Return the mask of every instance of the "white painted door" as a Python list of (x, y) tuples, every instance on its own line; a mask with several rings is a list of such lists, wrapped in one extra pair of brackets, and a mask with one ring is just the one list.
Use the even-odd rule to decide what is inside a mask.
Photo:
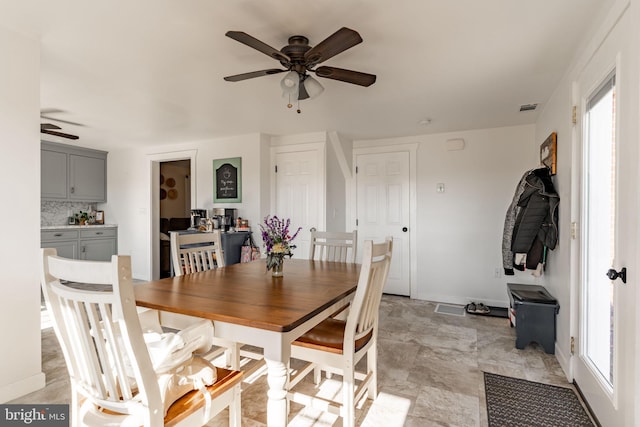
[(357, 154), (356, 159), (357, 172), (356, 177), (356, 212), (358, 236), (358, 247), (361, 248), (364, 240), (382, 241), (387, 236), (393, 236), (393, 256), (387, 284), (384, 289), (385, 293), (410, 296), (410, 218), (409, 151), (387, 153)]
[(307, 147), (294, 148), (284, 147), (275, 150), (275, 213), (278, 217), (291, 219), (291, 225), (290, 229), (292, 233), (299, 227), (303, 228), (294, 241), (295, 246), (294, 257), (307, 260), (309, 252), (310, 229), (314, 227), (319, 230), (324, 230), (323, 176), (324, 158), (324, 152), (321, 148), (313, 146), (317, 148)]
[[(620, 78), (619, 67), (625, 57), (619, 53), (622, 45), (614, 30), (582, 72), (577, 85), (581, 102), (579, 129), (582, 155), (581, 192), (581, 218), (578, 341), (575, 363), (574, 378), (601, 424), (607, 426), (629, 425), (633, 410), (635, 354), (634, 335), (635, 313), (633, 309), (634, 285), (619, 278), (607, 277), (608, 270), (620, 272), (626, 266), (633, 276), (636, 255), (635, 242), (637, 226), (637, 142), (628, 136), (633, 126), (623, 125), (623, 121), (633, 110), (627, 96), (631, 96), (632, 90), (621, 90), (629, 81)], [(619, 26), (629, 25), (624, 18)]]

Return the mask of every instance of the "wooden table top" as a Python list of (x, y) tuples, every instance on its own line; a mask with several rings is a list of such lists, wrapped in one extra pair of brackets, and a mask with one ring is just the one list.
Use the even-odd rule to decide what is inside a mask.
[(236, 264), (213, 270), (142, 283), (134, 286), (137, 305), (150, 308), (279, 332), (288, 332), (355, 291), (361, 265), (356, 264), (290, 259), (284, 261), (284, 277), (274, 278), (266, 270), (264, 260)]

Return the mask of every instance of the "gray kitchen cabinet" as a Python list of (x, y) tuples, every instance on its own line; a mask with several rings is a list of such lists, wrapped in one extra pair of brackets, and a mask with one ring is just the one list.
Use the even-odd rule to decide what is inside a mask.
[(41, 196), (43, 199), (62, 200), (67, 199), (69, 185), (68, 187), (67, 160), (67, 154), (62, 152), (49, 150), (42, 147), (41, 154)]
[(58, 255), (65, 258), (78, 259), (78, 240), (70, 240), (67, 241), (42, 242), (42, 248), (53, 248), (57, 250)]
[(117, 227), (79, 227), (41, 230), (41, 248), (56, 248), (59, 256), (66, 258), (101, 261), (106, 261), (110, 260), (112, 255), (117, 254)]
[(41, 147), (41, 200), (106, 202), (107, 152), (42, 141)]
[(117, 231), (115, 228), (102, 228), (98, 229), (80, 230), (79, 249), (80, 253), (79, 259), (88, 260), (105, 261), (109, 261), (112, 255), (117, 253), (116, 241)]

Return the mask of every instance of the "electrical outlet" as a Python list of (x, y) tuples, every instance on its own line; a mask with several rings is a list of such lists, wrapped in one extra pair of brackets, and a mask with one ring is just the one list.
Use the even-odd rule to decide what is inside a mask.
[(495, 278), (501, 278), (502, 276), (502, 268), (498, 267), (494, 270)]

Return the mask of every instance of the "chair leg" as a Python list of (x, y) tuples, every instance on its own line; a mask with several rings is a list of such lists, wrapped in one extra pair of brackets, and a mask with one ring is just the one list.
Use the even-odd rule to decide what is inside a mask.
[(315, 385), (319, 385), (321, 381), (322, 371), (319, 366), (315, 366), (314, 369), (313, 381)]
[(374, 343), (368, 351), (367, 354), (367, 369), (371, 374), (371, 381), (368, 388), (368, 397), (374, 401), (377, 396), (377, 343)]
[(233, 370), (240, 370), (240, 350), (241, 344), (234, 342), (229, 341), (227, 342), (225, 341), (223, 345), (228, 348), (225, 351), (225, 365), (229, 367)]
[(72, 423), (71, 424), (72, 427), (76, 427), (81, 425), (80, 420), (80, 413), (79, 409), (80, 401), (80, 396), (77, 392), (74, 385), (72, 383), (71, 398), (71, 406), (70, 415)]
[(354, 399), (355, 387), (354, 380), (355, 382), (354, 367), (352, 366), (346, 366), (343, 373), (343, 400), (342, 405), (343, 427), (355, 427), (355, 404)]
[(241, 389), (240, 385), (235, 387), (234, 392), (234, 397), (228, 408), (229, 412), (229, 427), (241, 427)]

